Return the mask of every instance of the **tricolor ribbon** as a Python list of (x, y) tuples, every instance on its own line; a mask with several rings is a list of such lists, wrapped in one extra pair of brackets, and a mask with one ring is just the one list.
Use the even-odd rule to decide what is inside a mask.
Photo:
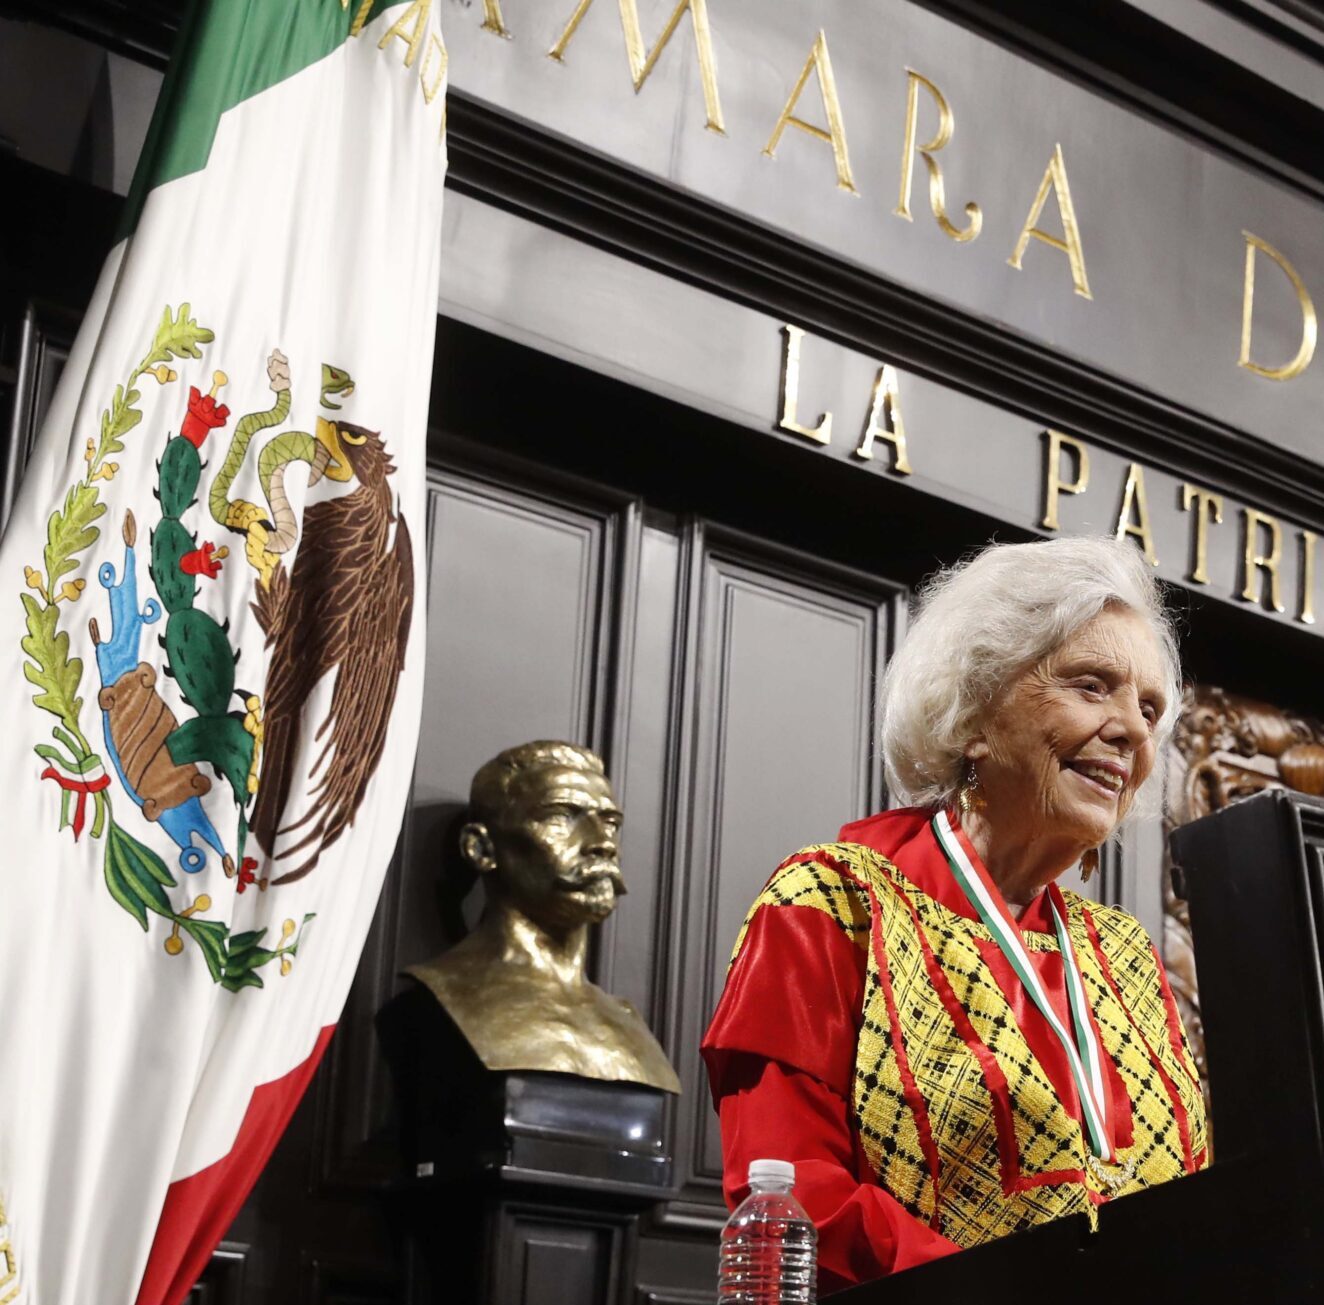
[(1049, 899), (1063, 962), (1074, 1033), (1074, 1040), (1055, 1012), (1028, 957), (1020, 929), (960, 826), (954, 826), (945, 810), (937, 812), (931, 826), (958, 883), (1064, 1049), (1080, 1099), (1091, 1150), (1101, 1160), (1111, 1162), (1115, 1157), (1111, 1104), (1104, 1077), (1102, 1054), (1086, 1000), (1076, 955), (1067, 931), (1065, 903), (1056, 884), (1049, 885)]
[[(79, 838), (84, 827), (86, 814), (87, 797), (109, 787), (110, 779), (107, 773), (97, 765), (97, 773), (90, 777), (73, 778), (63, 773), (52, 765), (48, 765), (41, 774), (41, 780), (53, 780), (65, 792), (66, 823), (71, 823), (75, 840)], [(76, 795), (75, 809), (71, 821), (67, 819), (68, 794)]]

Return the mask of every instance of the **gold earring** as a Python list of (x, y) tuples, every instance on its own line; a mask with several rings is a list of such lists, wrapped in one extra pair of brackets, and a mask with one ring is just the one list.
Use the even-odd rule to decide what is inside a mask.
[(958, 791), (957, 800), (960, 812), (967, 815), (984, 807), (984, 799), (980, 789), (978, 777), (973, 762), (968, 762), (965, 775)]
[(1080, 874), (1082, 883), (1087, 883), (1094, 874), (1099, 870), (1100, 860), (1100, 849), (1096, 847), (1085, 850), (1080, 861)]

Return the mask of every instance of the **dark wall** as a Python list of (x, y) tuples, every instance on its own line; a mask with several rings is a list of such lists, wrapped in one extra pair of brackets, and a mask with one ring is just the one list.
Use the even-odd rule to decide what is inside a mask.
[[(400, 987), (399, 971), (457, 941), (476, 911), (472, 880), (454, 856), (454, 832), (474, 769), (500, 749), (533, 737), (564, 737), (602, 751), (627, 813), (622, 860), (629, 891), (597, 940), (592, 968), (597, 980), (643, 1012), (681, 1074), (683, 1091), (667, 1121), (679, 1194), (646, 1226), (633, 1279), (647, 1300), (680, 1301), (711, 1287), (722, 1208), (719, 1139), (697, 1052), (742, 916), (768, 874), (786, 854), (878, 806), (883, 798), (873, 741), (875, 684), (893, 640), (901, 588), (885, 579), (885, 552), (869, 570), (844, 567), (785, 540), (798, 532), (777, 527), (810, 509), (798, 494), (767, 515), (759, 534), (735, 529), (721, 517), (654, 506), (646, 493), (566, 476), (559, 468), (510, 456), (498, 413), (483, 443), (438, 431), (429, 481), (427, 675), (414, 799), (342, 1023), (309, 1097), (230, 1236), (232, 1255), (242, 1255), (243, 1295), (216, 1295), (222, 1301), (334, 1300), (353, 1283), (354, 1301), (395, 1301), (408, 1292), (410, 1252), (390, 1229), (399, 1222), (385, 1190), (395, 1172), (390, 1083), (372, 1030), (373, 1016)], [(592, 377), (563, 377), (567, 397), (600, 400)], [(598, 401), (594, 408), (625, 442), (632, 429)], [(827, 538), (842, 533), (827, 511), (817, 529)], [(505, 372), (518, 391), (532, 378)]]
[(0, 533), (4, 527), (12, 497), (42, 414), (46, 409), (112, 238), (120, 202), (111, 194), (0, 153), (0, 194), (6, 198), (6, 237), (0, 250)]

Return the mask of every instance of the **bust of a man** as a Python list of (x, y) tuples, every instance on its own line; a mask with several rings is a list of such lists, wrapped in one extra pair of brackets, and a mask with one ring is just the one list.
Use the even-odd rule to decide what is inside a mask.
[(441, 957), (408, 970), (437, 998), (488, 1069), (560, 1071), (598, 1079), (628, 1081), (678, 1093), (679, 1081), (656, 1040), (632, 1005), (601, 990), (584, 976), (590, 926), (606, 919), (625, 890), (619, 866), (619, 834), (622, 818), (600, 758), (588, 750), (563, 742), (539, 741), (506, 750), (480, 768), (472, 780), (469, 819), (460, 832), (460, 852), (483, 879), (486, 906), (476, 930)]

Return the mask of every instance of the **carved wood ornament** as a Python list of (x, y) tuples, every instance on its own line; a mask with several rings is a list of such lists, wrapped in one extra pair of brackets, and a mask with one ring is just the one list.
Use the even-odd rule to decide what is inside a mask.
[[(1268, 703), (1231, 694), (1213, 686), (1187, 686), (1169, 757), (1168, 804), (1164, 835), (1176, 827), (1270, 788), (1285, 788), (1324, 797), (1324, 722), (1294, 714)], [(1175, 896), (1169, 874), (1164, 879), (1165, 912), (1163, 950), (1172, 988), (1190, 1039), (1195, 1060), (1208, 1094), (1204, 1035), (1187, 903)]]

